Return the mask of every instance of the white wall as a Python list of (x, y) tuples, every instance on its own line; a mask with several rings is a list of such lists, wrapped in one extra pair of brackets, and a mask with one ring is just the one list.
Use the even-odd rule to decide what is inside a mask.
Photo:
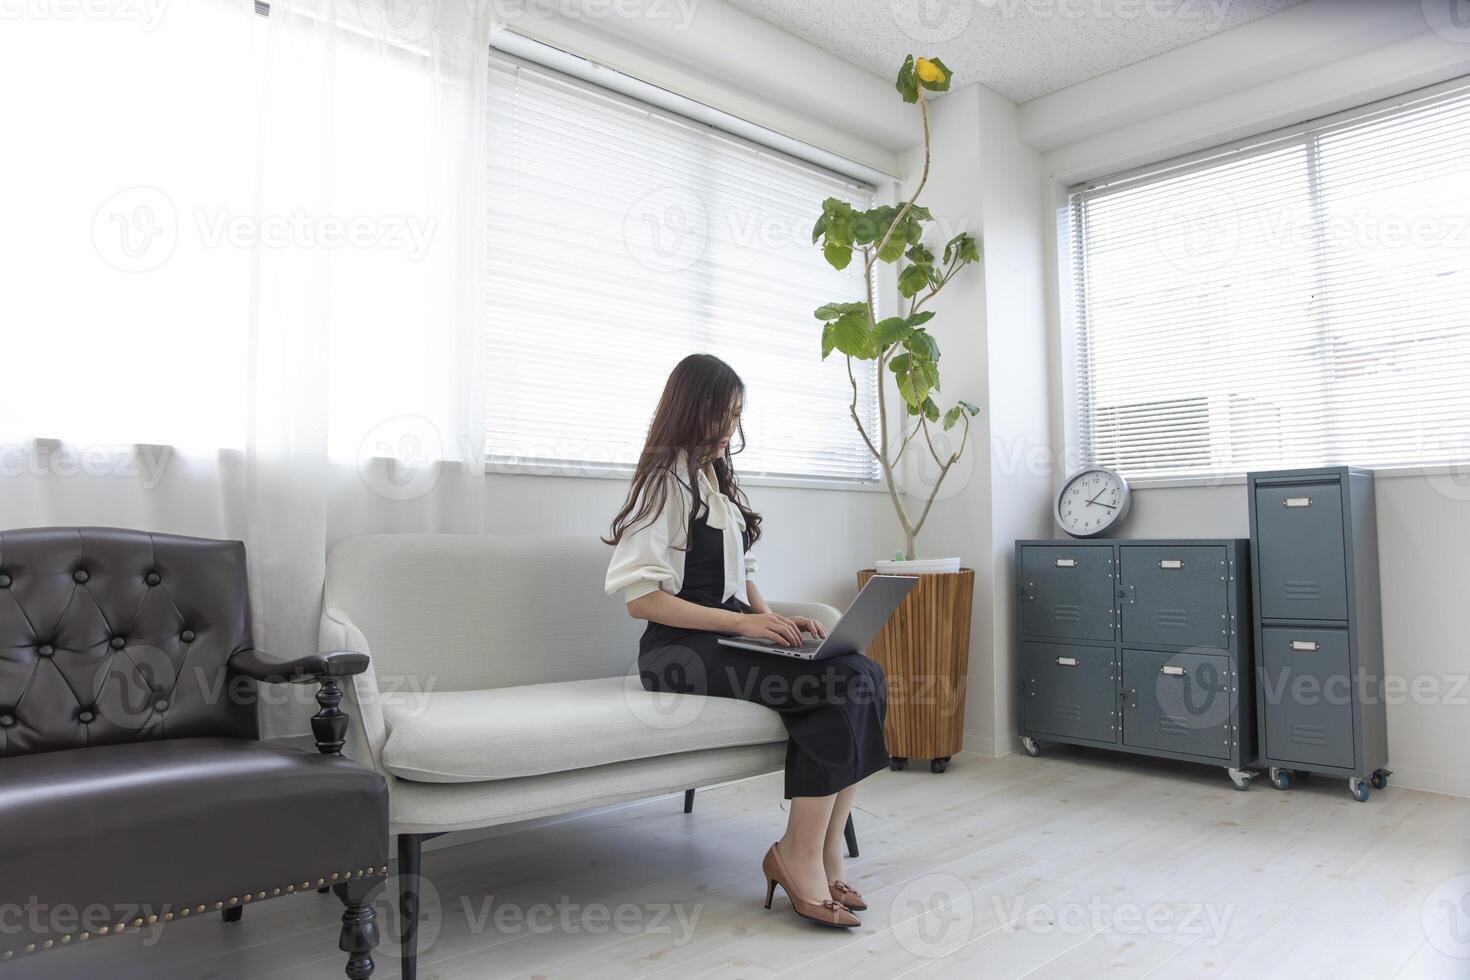
[[(1431, 30), (1420, 4), (1307, 1), (1295, 8), (1027, 104), (1020, 110), (1022, 134), (1046, 150), (1041, 159), (1042, 206), (1037, 225), (1054, 231), (1068, 184), (1310, 119), (1470, 72), (1470, 31)], [(1379, 477), (1376, 482), (1387, 673), (1420, 692), (1390, 699), (1388, 710), (1390, 750), (1396, 784), (1470, 797), (1470, 688), (1465, 683), (1470, 666), (1463, 608), (1470, 593), (1470, 492), (1463, 475), (1428, 472)], [(1159, 487), (1138, 490), (1123, 537), (1247, 536), (1248, 518), (1244, 484)], [(1047, 233), (1048, 322), (1053, 390), (1064, 392), (1064, 304), (1056, 287), (1060, 272), (1054, 232)], [(1069, 422), (1063, 398), (1053, 398), (1052, 440), (1064, 446)]]
[[(754, 552), (760, 563), (760, 572), (752, 577), (765, 595), (772, 599), (822, 601), (843, 609), (857, 593), (856, 572), (903, 546), (886, 494), (863, 490), (810, 489), (774, 486), (745, 485), (751, 504), (763, 517), (763, 535)], [(604, 536), (628, 489), (626, 480), (580, 477), (494, 475), (487, 477), (485, 533), (525, 534), (529, 533)]]
[[(932, 109), (933, 161), (929, 182), (920, 200), (934, 212), (940, 241), (965, 229), (982, 241), (983, 270), (955, 280), (932, 306), (939, 315), (928, 325), (941, 346), (942, 408), (961, 397), (984, 407), (972, 424), (972, 443), (963, 461), (941, 487), (941, 496), (919, 541), (922, 555), (960, 554), (976, 573), (965, 726), (968, 747), (993, 754), (1011, 751), (1016, 727), (1014, 682), (1012, 541), (1049, 534), (1050, 451), (1047, 342), (1043, 309), (1044, 288), (1038, 155), (1020, 142), (1016, 105), (980, 85), (968, 86), (940, 99)], [(908, 155), (908, 173), (917, 176), (923, 160), (917, 149)]]

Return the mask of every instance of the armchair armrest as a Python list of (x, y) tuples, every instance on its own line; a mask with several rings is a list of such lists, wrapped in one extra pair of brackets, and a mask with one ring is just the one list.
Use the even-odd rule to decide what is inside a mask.
[(369, 658), (366, 654), (348, 651), (310, 653), (290, 659), (283, 660), (259, 650), (247, 649), (236, 652), (230, 659), (229, 665), (233, 670), (262, 683), (298, 683), (326, 677), (343, 677), (363, 673), (369, 665)]
[(229, 660), (229, 669), (263, 683), (297, 683), (315, 680), (320, 686), (315, 696), (320, 709), (310, 720), (318, 751), (327, 755), (340, 755), (344, 746), (350, 718), (340, 707), (343, 696), (340, 678), (364, 673), (369, 667), (369, 657), (364, 653), (345, 651), (312, 653), (288, 660), (281, 660), (254, 649), (238, 650)]

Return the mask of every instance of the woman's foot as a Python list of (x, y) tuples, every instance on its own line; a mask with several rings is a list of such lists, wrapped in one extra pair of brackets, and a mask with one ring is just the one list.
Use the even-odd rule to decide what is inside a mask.
[(762, 865), (767, 887), (765, 908), (770, 909), (776, 884), (780, 884), (790, 900), (793, 910), (799, 915), (823, 925), (845, 928), (852, 928), (862, 923), (847, 907), (829, 897), (819, 855), (808, 857), (800, 854), (786, 855), (778, 841), (768, 850)]
[(856, 912), (866, 910), (867, 906), (861, 894), (851, 888), (845, 879), (845, 868), (842, 849), (842, 845), (824, 847), (823, 866), (829, 893), (832, 899), (840, 902)]

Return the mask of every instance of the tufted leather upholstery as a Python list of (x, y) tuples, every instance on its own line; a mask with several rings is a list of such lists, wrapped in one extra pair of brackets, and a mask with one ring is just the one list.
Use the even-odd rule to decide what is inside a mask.
[(232, 655), (251, 646), (244, 546), (240, 543), (104, 528), (36, 528), (0, 532), (0, 757), (114, 743), (180, 737), (258, 737), (252, 686), (230, 685), (226, 665)]
[[(337, 755), (348, 720), (339, 710), (341, 680), (368, 669), (367, 656), (350, 652), (309, 653), (284, 661), (253, 650), (242, 543), (103, 528), (39, 528), (0, 532), (0, 912), (0, 962), (98, 937), (330, 884), (347, 906), (338, 947), (349, 953), (348, 977), (369, 977), (376, 934), (369, 898), (386, 873), (388, 812), (385, 779)], [(311, 719), (320, 755), (259, 741), (255, 713), (258, 684), (316, 681), (321, 710)]]

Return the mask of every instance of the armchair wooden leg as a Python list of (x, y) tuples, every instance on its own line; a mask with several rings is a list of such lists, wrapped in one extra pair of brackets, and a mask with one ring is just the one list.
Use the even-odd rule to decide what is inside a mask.
[(379, 932), (370, 898), (373, 892), (382, 882), (380, 875), (341, 883), (331, 887), (346, 907), (343, 915), (338, 948), (350, 954), (344, 974), (351, 980), (368, 980), (376, 968), (371, 955), (379, 940)]
[(401, 980), (417, 980), (417, 937), (420, 915), (418, 883), (421, 872), (421, 860), (423, 836), (415, 834), (398, 834), (398, 875), (400, 886), (399, 904), (402, 935), (401, 944)]
[(243, 913), (243, 906), (237, 906), (222, 909), (222, 920), (229, 923), (238, 922), (241, 920)]
[(695, 793), (695, 789), (686, 789), (684, 796), (684, 813), (691, 813), (693, 806)]
[(859, 854), (856, 832), (851, 813), (849, 813), (847, 817), (844, 833), (848, 850), (848, 856), (856, 858)]

